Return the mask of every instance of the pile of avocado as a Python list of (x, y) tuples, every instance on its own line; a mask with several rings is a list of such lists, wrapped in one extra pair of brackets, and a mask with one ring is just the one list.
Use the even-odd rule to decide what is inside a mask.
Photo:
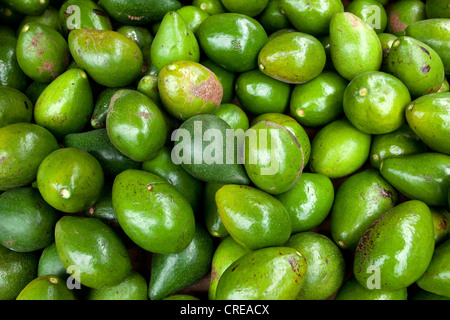
[(0, 0), (0, 300), (450, 300), (450, 91), (450, 5), (448, 0), (156, 0)]

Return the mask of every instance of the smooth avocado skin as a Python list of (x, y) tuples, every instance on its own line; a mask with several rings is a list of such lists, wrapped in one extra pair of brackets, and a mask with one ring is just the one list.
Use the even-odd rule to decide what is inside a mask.
[(387, 25), (387, 15), (384, 6), (379, 2), (375, 0), (357, 0), (351, 2), (345, 9), (345, 11), (350, 12), (354, 14), (370, 25), (371, 25), (377, 34), (384, 32)]
[(211, 269), (211, 262), (214, 251), (214, 246), (213, 239), (204, 227), (200, 224), (196, 224), (194, 237), (188, 246), (180, 252), (169, 254), (154, 254), (152, 257), (149, 286), (148, 291), (148, 297), (152, 300), (161, 300), (178, 291), (196, 283), (202, 279)]
[(250, 179), (259, 189), (271, 194), (279, 194), (287, 191), (295, 185), (302, 173), (304, 166), (304, 153), (302, 147), (294, 134), (284, 126), (277, 123), (265, 120), (267, 121), (261, 121), (251, 126), (247, 132), (248, 133), (244, 148), (244, 167)]
[(426, 16), (428, 19), (435, 18), (450, 18), (450, 9), (446, 0), (430, 0), (426, 2), (426, 6), (425, 8), (426, 12)]
[(109, 105), (106, 121), (106, 127), (109, 139), (118, 150), (131, 159), (138, 162), (142, 162), (153, 158), (158, 150), (165, 144), (168, 130), (166, 122), (162, 112), (154, 102), (145, 95), (135, 90), (129, 89), (121, 89), (114, 94)]
[(300, 0), (281, 0), (281, 7), (282, 11), (298, 31), (315, 36), (321, 36), (329, 34), (329, 28), (330, 22), (334, 14), (344, 11), (344, 6), (340, 0), (316, 0), (312, 1)]
[[(432, 258), (435, 245), (434, 238), (434, 226), (429, 208), (424, 202), (416, 200), (410, 200), (399, 204), (388, 211), (373, 223), (364, 233), (355, 251), (353, 269), (355, 277), (360, 284), (367, 288), (375, 285), (382, 290), (389, 291), (400, 290), (409, 286), (418, 280), (426, 270)], [(373, 280), (374, 269), (378, 276), (378, 280)]]
[(212, 236), (221, 238), (227, 236), (228, 232), (223, 223), (220, 216), (215, 199), (215, 193), (225, 184), (219, 183), (207, 182), (204, 187), (203, 204), (203, 209), (205, 226), (208, 231)]
[(269, 1), (266, 7), (263, 11), (258, 18), (259, 21), (267, 32), (271, 34), (279, 30), (292, 27), (292, 24), (286, 16), (286, 15), (281, 12), (281, 8), (282, 0), (269, 0)]
[(221, 0), (193, 0), (191, 4), (197, 7), (211, 15), (228, 12), (227, 11), (222, 4)]
[(448, 44), (450, 40), (450, 20), (443, 18), (437, 18), (435, 19), (427, 19), (415, 22), (407, 26), (405, 35), (416, 39), (428, 45), (435, 50), (441, 59), (444, 65), (444, 69), (447, 76), (450, 76), (450, 53), (448, 49)]
[(52, 243), (43, 249), (39, 259), (37, 271), (37, 275), (38, 277), (46, 275), (52, 275), (56, 276), (61, 279), (67, 279), (69, 276), (69, 274), (64, 266), (61, 261), (58, 255), (56, 246), (56, 242), (52, 242)]
[(268, 39), (267, 33), (259, 22), (253, 18), (239, 13), (230, 13), (226, 12), (212, 15), (204, 20), (197, 30), (196, 35), (198, 41), (201, 49), (209, 59), (231, 72), (243, 72), (251, 70), (257, 67), (257, 60), (258, 54), (261, 49), (266, 43)]
[(31, 123), (15, 123), (0, 128), (0, 150), (3, 159), (0, 171), (0, 188), (14, 188), (30, 184), (35, 181), (39, 166), (45, 157), (59, 148), (56, 138), (46, 129), (38, 125)]
[(334, 15), (330, 23), (330, 52), (332, 61), (338, 73), (349, 81), (359, 74), (369, 71), (378, 71), (381, 65), (383, 56), (381, 44), (375, 31), (365, 22), (355, 15), (349, 12), (342, 12)]
[(240, 13), (246, 15), (250, 17), (254, 17), (258, 15), (265, 9), (268, 4), (269, 0), (251, 0), (243, 2), (238, 0), (220, 0), (227, 11), (231, 12)]
[(444, 92), (442, 93), (433, 93), (420, 97), (412, 102), (405, 110), (406, 118), (408, 124), (414, 133), (431, 149), (438, 152), (450, 155), (450, 138), (448, 133), (450, 132), (450, 92)]
[(292, 229), (289, 214), (280, 201), (271, 195), (253, 187), (228, 184), (220, 188), (216, 193), (215, 198), (221, 219), (229, 233), (238, 243), (252, 250), (258, 249), (271, 246), (279, 246), (285, 243), (291, 234)]
[(327, 217), (332, 207), (335, 194), (333, 185), (330, 179), (324, 175), (315, 173), (305, 172), (301, 176), (293, 188), (286, 192), (275, 196), (284, 206), (289, 213), (292, 226), (292, 233), (304, 232), (312, 229), (320, 225)]
[(219, 109), (213, 114), (220, 118), (228, 123), (232, 129), (236, 130), (241, 129), (245, 131), (249, 128), (249, 120), (247, 115), (243, 109), (235, 104), (231, 103), (226, 103), (220, 105)]
[(75, 68), (65, 72), (47, 86), (40, 95), (35, 105), (34, 112), (34, 119), (37, 124), (43, 126), (55, 135), (58, 139), (62, 139), (66, 134), (81, 132), (89, 122), (94, 106), (94, 100), (87, 74), (82, 70)]
[(33, 80), (46, 83), (50, 83), (65, 71), (67, 70), (70, 62), (70, 53), (68, 44), (65, 38), (56, 30), (48, 26), (33, 22), (24, 25), (21, 30), (18, 36), (16, 54), (17, 60), (20, 67), (27, 76)]
[[(17, 252), (10, 250), (3, 246), (0, 246), (0, 300), (14, 300), (28, 283), (37, 277), (37, 271), (39, 255), (35, 252)], [(11, 270), (18, 270), (15, 272), (11, 272)]]
[(195, 227), (194, 214), (191, 206), (184, 196), (173, 186), (163, 178), (152, 173), (140, 170), (129, 169), (116, 176), (113, 184), (112, 195), (112, 204), (120, 226), (128, 237), (137, 245), (145, 250), (155, 253), (167, 254), (180, 252), (187, 247), (194, 237)]
[(37, 15), (41, 14), (48, 8), (50, 4), (50, 0), (12, 0), (8, 1), (3, 1), (3, 2), (8, 4), (11, 8), (14, 11), (24, 15)]
[(143, 58), (142, 51), (136, 43), (123, 34), (110, 30), (99, 30), (93, 29), (81, 28), (72, 30), (69, 34), (68, 41), (70, 52), (76, 63), (98, 84), (108, 87), (121, 87), (129, 85), (139, 77), (143, 66)]
[(450, 231), (450, 212), (444, 207), (440, 207), (438, 208), (434, 207), (430, 207), (431, 215), (432, 213), (433, 222), (435, 230), (435, 245), (437, 246), (441, 244), (446, 241), (449, 237)]
[(20, 293), (15, 300), (77, 300), (74, 294), (67, 286), (65, 280), (53, 275), (45, 275), (37, 278), (30, 282)]
[(169, 147), (163, 146), (158, 152), (156, 156), (151, 160), (143, 162), (140, 168), (141, 170), (149, 172), (159, 176), (165, 179), (179, 191), (188, 201), (192, 207), (194, 212), (197, 212), (203, 189), (203, 182), (195, 178), (187, 172), (179, 165), (173, 164), (171, 157), (171, 151)]
[(398, 289), (400, 290), (389, 291), (374, 289), (368, 289), (363, 286), (357, 281), (355, 277), (351, 277), (350, 279), (346, 281), (336, 294), (335, 300), (366, 300), (364, 301), (373, 300), (407, 300), (408, 296), (407, 288)]
[(161, 101), (168, 113), (177, 119), (183, 121), (188, 119), (195, 115), (204, 114), (212, 114), (216, 112), (222, 102), (223, 94), (223, 88), (217, 76), (210, 70), (201, 64), (194, 61), (184, 61), (176, 61), (164, 65), (158, 75), (158, 89), (160, 93)]
[[(101, 30), (112, 30), (112, 26), (110, 18), (106, 11), (94, 1), (90, 0), (70, 0), (63, 3), (59, 9), (58, 16), (60, 27), (66, 35), (74, 29), (79, 28), (85, 28)], [(79, 20), (75, 20), (77, 17)]]
[(423, 153), (427, 151), (427, 147), (423, 141), (415, 134), (407, 123), (404, 123), (400, 128), (392, 132), (385, 134), (375, 135), (372, 141), (370, 155), (370, 163), (374, 168), (379, 169), (381, 162), (385, 159), (393, 157), (397, 157), (410, 154)]
[(420, 279), (417, 280), (417, 285), (422, 289), (432, 293), (450, 298), (450, 289), (448, 275), (449, 270), (450, 250), (450, 240), (446, 240), (446, 241), (438, 246), (435, 250), (431, 261), (427, 269)]
[(114, 285), (106, 286), (101, 288), (95, 289), (89, 289), (89, 292), (87, 293), (86, 300), (133, 300), (137, 301), (142, 300), (148, 300), (147, 295), (148, 285), (146, 279), (139, 273), (133, 270), (123, 281), (118, 284)]
[(121, 282), (131, 273), (132, 269), (131, 263), (125, 246), (117, 234), (105, 224), (99, 220), (95, 218), (72, 216), (64, 216), (57, 223), (55, 229), (55, 241), (58, 255), (67, 270), (70, 268), (74, 275), (75, 279), (83, 285), (89, 288), (101, 288), (105, 286), (117, 284)]
[(211, 266), (211, 274), (210, 283), (208, 291), (208, 300), (215, 300), (217, 286), (222, 275), (230, 265), (245, 254), (250, 252), (251, 250), (241, 245), (235, 241), (232, 237), (228, 235), (219, 243), (215, 249), (212, 259)]
[(287, 247), (274, 246), (272, 247), (264, 248), (250, 252), (244, 255), (229, 266), (222, 275), (217, 286), (216, 295), (216, 300), (295, 300), (301, 290), (306, 278), (307, 264), (306, 258), (301, 253), (294, 249)]
[(60, 215), (48, 204), (44, 200), (37, 189), (25, 187), (26, 188), (17, 188), (6, 191), (0, 195), (0, 243), (4, 246), (12, 250), (19, 252), (30, 252), (42, 249), (54, 241), (54, 227)]
[(188, 6), (184, 6), (177, 10), (177, 14), (178, 12), (186, 23), (189, 29), (195, 34), (199, 26), (206, 18), (210, 16), (205, 10), (200, 9), (200, 8), (193, 5), (186, 5)]
[(445, 154), (430, 152), (424, 152), (426, 153), (412, 154), (394, 158), (385, 159), (380, 165), (380, 173), (393, 187), (406, 196), (411, 199), (420, 200), (431, 206), (446, 206), (448, 199), (448, 190), (450, 183), (449, 177), (450, 173), (450, 156)]
[(309, 165), (311, 172), (323, 174), (330, 178), (338, 178), (346, 176), (356, 171), (365, 163), (369, 156), (371, 140), (371, 135), (362, 132), (357, 129), (346, 119), (338, 119), (321, 128), (314, 138), (311, 143), (311, 155)]
[[(19, 123), (30, 123), (32, 119), (33, 115), (33, 105), (30, 99), (21, 91), (12, 87), (4, 86), (0, 88), (0, 128), (10, 124)], [(1, 60), (0, 63), (1, 66)]]
[(7, 86), (11, 88), (16, 89), (22, 92), (25, 90), (28, 83), (28, 78), (24, 72), (21, 69), (18, 63), (17, 58), (16, 52), (17, 48), (17, 37), (0, 33), (0, 38), (1, 42), (0, 47), (0, 86)]
[(437, 92), (440, 88), (445, 78), (443, 62), (435, 50), (426, 44), (409, 36), (401, 36), (393, 42), (389, 53), (388, 62), (388, 71), (403, 82), (409, 90), (413, 99), (430, 93)]
[(366, 169), (351, 176), (342, 183), (337, 190), (330, 216), (331, 230), (332, 238), (340, 248), (352, 250), (356, 248), (361, 237), (374, 221), (380, 217), (388, 210), (392, 208), (397, 204), (398, 196), (397, 192), (380, 174), (378, 170), (372, 169)]
[(289, 108), (292, 115), (301, 125), (311, 127), (321, 127), (337, 119), (343, 115), (343, 98), (345, 90), (349, 82), (335, 71), (325, 70), (318, 76), (307, 83), (294, 85), (290, 99)]
[(294, 84), (305, 83), (315, 78), (323, 71), (326, 61), (326, 55), (324, 47), (318, 39), (311, 35), (300, 32), (284, 32), (270, 39), (261, 50), (258, 55), (258, 66), (259, 70), (270, 77), (285, 83)]
[(356, 128), (365, 133), (378, 135), (394, 131), (405, 123), (405, 110), (407, 106), (411, 101), (411, 97), (407, 87), (397, 78), (389, 74), (378, 71), (369, 71), (354, 77), (345, 90), (343, 98), (343, 109), (347, 118)]
[(293, 248), (302, 254), (305, 258), (307, 262), (307, 267), (305, 279), (301, 290), (296, 300), (325, 300), (334, 294), (340, 287), (344, 281), (345, 273), (345, 262), (343, 254), (333, 241), (326, 236), (315, 232), (302, 232), (292, 235), (286, 243), (285, 246)]
[(383, 54), (382, 63), (379, 70), (380, 71), (388, 73), (388, 60), (390, 49), (392, 45), (392, 44), (397, 38), (398, 37), (394, 35), (389, 33), (379, 33), (377, 35), (379, 39), (382, 46), (382, 50)]
[(406, 32), (405, 33), (405, 29), (412, 23), (426, 19), (425, 3), (419, 0), (401, 0), (394, 3), (389, 9), (387, 13), (387, 26), (386, 31), (397, 36), (404, 36)]

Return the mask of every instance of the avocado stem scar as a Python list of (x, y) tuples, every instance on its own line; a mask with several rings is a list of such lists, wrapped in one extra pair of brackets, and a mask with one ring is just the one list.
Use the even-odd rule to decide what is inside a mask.
[(152, 189), (152, 185), (149, 184), (147, 187), (147, 190), (151, 191)]
[(68, 190), (64, 188), (62, 189), (61, 189), (59, 193), (62, 198), (67, 199), (70, 197), (70, 193), (69, 190)]
[(54, 284), (58, 284), (58, 280), (55, 278), (51, 277), (50, 276), (49, 281)]
[(23, 32), (27, 32), (29, 28), (29, 27), (28, 23), (27, 25), (25, 25), (22, 29)]
[(368, 89), (364, 88), (362, 89), (361, 89), (359, 93), (360, 93), (360, 96), (366, 96), (367, 94), (367, 90)]

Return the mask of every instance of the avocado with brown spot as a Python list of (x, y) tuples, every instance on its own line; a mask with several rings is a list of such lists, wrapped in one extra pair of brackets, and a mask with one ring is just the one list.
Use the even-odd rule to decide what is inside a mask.
[(401, 0), (394, 3), (388, 10), (387, 25), (386, 31), (397, 36), (402, 36), (406, 35), (406, 28), (411, 24), (418, 21), (425, 20), (426, 16), (425, 3), (419, 0)]

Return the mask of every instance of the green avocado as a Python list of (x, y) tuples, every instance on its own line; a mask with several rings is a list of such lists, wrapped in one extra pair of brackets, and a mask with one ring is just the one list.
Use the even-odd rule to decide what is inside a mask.
[(36, 123), (47, 129), (54, 134), (56, 138), (61, 139), (68, 134), (81, 132), (89, 122), (94, 106), (94, 102), (89, 80), (86, 73), (82, 69), (74, 68), (66, 71), (48, 85), (43, 91), (36, 102), (34, 110), (34, 119)]
[(450, 18), (450, 8), (448, 4), (447, 0), (427, 0), (426, 3), (425, 9), (426, 13), (426, 17), (429, 19), (436, 18)]
[(209, 69), (216, 75), (220, 82), (222, 86), (223, 90), (222, 104), (231, 103), (235, 97), (235, 84), (237, 73), (229, 71), (217, 64), (210, 60), (206, 59), (207, 60), (201, 60), (201, 64)]
[(326, 61), (326, 55), (324, 47), (318, 39), (308, 34), (299, 32), (284, 32), (270, 39), (259, 52), (258, 57), (258, 68), (266, 75), (282, 82), (296, 84), (308, 82), (316, 77), (323, 71)]
[(68, 44), (65, 38), (57, 31), (51, 27), (37, 23), (31, 22), (23, 26), (18, 36), (16, 51), (17, 62), (24, 73), (33, 80), (41, 82), (48, 83), (52, 81), (67, 70), (71, 59)]
[(106, 286), (96, 289), (90, 289), (86, 297), (86, 300), (132, 300), (136, 301), (143, 300), (148, 300), (147, 295), (148, 285), (146, 279), (139, 273), (133, 270), (123, 281), (117, 284), (113, 285)]
[(279, 194), (287, 191), (293, 187), (297, 182), (302, 173), (304, 166), (304, 151), (298, 139), (289, 129), (282, 125), (268, 120), (262, 120), (250, 127), (245, 133), (244, 160), (244, 167), (250, 179), (256, 187), (270, 194)]
[(230, 265), (221, 276), (216, 291), (216, 300), (295, 300), (302, 289), (306, 277), (307, 265), (305, 257), (295, 249), (287, 247), (274, 246), (260, 249), (247, 253)]
[(446, 206), (448, 202), (448, 189), (450, 185), (450, 156), (445, 154), (429, 152), (413, 154), (398, 157), (385, 159), (380, 165), (380, 173), (390, 184), (400, 192), (409, 198), (423, 201), (430, 206)]
[(216, 116), (227, 122), (230, 125), (231, 129), (236, 130), (241, 129), (245, 132), (249, 127), (249, 120), (247, 115), (243, 109), (235, 104), (231, 103), (224, 103), (226, 104), (221, 104), (219, 108), (214, 114)]
[(163, 178), (177, 189), (185, 198), (190, 204), (195, 214), (200, 209), (199, 205), (203, 190), (203, 182), (195, 178), (187, 172), (179, 165), (174, 164), (171, 157), (171, 151), (169, 147), (163, 146), (157, 153), (157, 154), (152, 160), (144, 161), (140, 169), (144, 171), (152, 173)]
[(254, 115), (259, 115), (272, 112), (279, 113), (284, 113), (288, 107), (291, 94), (291, 86), (287, 83), (282, 82), (267, 75), (257, 69), (253, 69), (239, 74), (236, 80), (235, 93), (240, 104), (244, 110)]
[(10, 32), (11, 35), (14, 35), (14, 30), (10, 27), (15, 27), (19, 25), (21, 21), (24, 17), (24, 14), (14, 11), (7, 1), (0, 1), (0, 18), (3, 23), (9, 25), (7, 26), (1, 26), (0, 28), (3, 29), (8, 28)]
[(120, 89), (112, 96), (108, 110), (106, 121), (106, 127), (109, 139), (114, 146), (122, 153), (134, 161), (140, 162), (148, 160), (153, 158), (158, 150), (165, 144), (168, 130), (166, 121), (161, 111), (155, 103), (145, 95), (135, 90), (129, 89)]
[(141, 50), (151, 45), (154, 39), (154, 37), (148, 28), (141, 26), (136, 26), (124, 25), (120, 27), (116, 30), (116, 31), (123, 34), (135, 42), (141, 49)]
[(450, 76), (450, 54), (449, 50), (450, 34), (450, 23), (449, 19), (441, 18), (434, 19), (426, 19), (411, 24), (405, 29), (406, 34), (405, 35), (416, 39), (428, 45), (435, 50), (443, 62), (446, 75)]
[(69, 48), (73, 58), (78, 65), (96, 82), (101, 85), (108, 87), (122, 87), (130, 84), (137, 79), (141, 73), (143, 65), (143, 58), (142, 51), (136, 43), (123, 34), (110, 30), (101, 30), (82, 28), (73, 30), (69, 33), (68, 40)]
[(444, 66), (440, 57), (430, 46), (420, 41), (408, 36), (401, 36), (393, 42), (389, 53), (388, 62), (388, 69), (390, 73), (402, 81), (409, 90), (412, 97), (415, 98), (431, 93), (436, 92), (440, 89), (445, 77), (444, 70)]
[(304, 282), (301, 290), (297, 297), (298, 300), (325, 300), (334, 294), (340, 287), (344, 281), (345, 271), (345, 262), (343, 254), (332, 240), (325, 235), (314, 232), (301, 232), (292, 235), (286, 243), (285, 246), (293, 248), (302, 254), (306, 258), (307, 268)]
[(23, 26), (28, 23), (35, 22), (41, 24), (46, 25), (52, 28), (61, 33), (62, 33), (62, 29), (59, 18), (59, 13), (58, 9), (52, 6), (48, 6), (42, 13), (38, 15), (26, 15), (22, 20), (16, 32), (19, 33)]
[(95, 218), (72, 216), (67, 215), (61, 218), (57, 223), (55, 229), (55, 239), (58, 256), (68, 272), (72, 272), (75, 279), (80, 283), (89, 288), (101, 288), (105, 286), (118, 284), (126, 279), (130, 274), (132, 270), (131, 262), (125, 247), (122, 241), (116, 233), (102, 222)]
[(0, 188), (14, 188), (30, 184), (35, 181), (39, 166), (45, 157), (59, 148), (56, 138), (46, 129), (38, 125), (31, 123), (15, 123), (0, 128), (0, 150), (2, 166), (0, 168)]
[(193, 0), (191, 4), (197, 7), (211, 15), (213, 15), (226, 12), (226, 10), (223, 5), (221, 1), (222, 0)]
[(417, 281), (426, 270), (432, 258), (435, 245), (434, 240), (434, 227), (429, 207), (423, 202), (416, 200), (412, 200), (401, 203), (389, 210), (374, 222), (364, 233), (355, 251), (353, 269), (355, 277), (362, 286), (368, 289), (380, 289), (386, 291), (392, 291), (404, 289)]
[(140, 170), (129, 169), (116, 176), (113, 184), (112, 195), (112, 204), (120, 226), (128, 237), (137, 245), (147, 251), (164, 254), (177, 253), (186, 248), (193, 239), (195, 230), (195, 222), (194, 213), (191, 206), (184, 196), (173, 186), (163, 178), (154, 174)]
[(200, 299), (194, 296), (186, 294), (173, 294), (161, 300), (200, 300)]
[(24, 187), (12, 189), (5, 192), (0, 195), (0, 244), (10, 249), (19, 252), (30, 252), (42, 249), (50, 244), (54, 241), (54, 228), (56, 223), (59, 218), (59, 214), (48, 204), (44, 200), (35, 188)]
[(384, 159), (411, 154), (422, 153), (427, 151), (427, 147), (411, 129), (408, 124), (403, 124), (400, 128), (390, 133), (377, 135), (374, 135), (371, 146), (370, 155), (370, 163), (374, 168), (379, 169), (381, 163)]
[(133, 160), (129, 158), (119, 151), (110, 141), (108, 135), (107, 130), (105, 128), (69, 134), (64, 137), (63, 142), (64, 146), (68, 147), (81, 149), (89, 153), (96, 158), (102, 167), (103, 170), (106, 177), (113, 178), (118, 174), (128, 169), (138, 169), (141, 167), (141, 163)]
[(205, 226), (207, 230), (212, 236), (221, 238), (227, 236), (228, 232), (223, 223), (220, 216), (217, 205), (215, 201), (215, 195), (218, 189), (225, 185), (221, 183), (207, 182), (205, 184), (203, 198), (203, 209)]
[(222, 3), (226, 10), (230, 12), (243, 14), (252, 17), (256, 17), (267, 7), (269, 0), (249, 0), (245, 1), (235, 0), (221, 0)]
[(334, 15), (330, 24), (330, 52), (333, 64), (340, 75), (350, 81), (359, 74), (369, 71), (379, 71), (382, 62), (383, 54), (381, 44), (376, 32), (370, 26), (357, 16), (349, 12), (342, 12)]
[(211, 261), (214, 253), (213, 240), (209, 234), (202, 225), (198, 224), (195, 227), (195, 233), (190, 245), (180, 252), (169, 254), (153, 254), (152, 259), (150, 272), (150, 281), (148, 291), (148, 297), (152, 300), (160, 300), (178, 291), (196, 283), (204, 277), (211, 269)]
[(403, 288), (398, 290), (388, 291), (382, 290), (368, 289), (360, 284), (355, 277), (351, 277), (350, 279), (345, 282), (336, 295), (335, 300), (350, 300), (354, 301), (359, 300), (363, 300), (367, 301), (372, 300), (407, 300), (408, 294), (407, 289)]
[(13, 10), (24, 15), (39, 15), (43, 13), (48, 7), (50, 4), (50, 0), (1, 0), (2, 3), (8, 4), (11, 8)]
[(32, 119), (33, 115), (33, 105), (29, 98), (22, 92), (12, 87), (6, 86), (2, 86), (0, 89), (0, 128), (10, 124), (19, 123), (30, 123)]
[(31, 281), (20, 293), (15, 300), (77, 300), (74, 294), (67, 286), (64, 280), (54, 275), (45, 275), (37, 278)]
[(152, 43), (151, 50), (151, 61), (155, 68), (159, 71), (168, 64), (177, 61), (193, 61), (198, 63), (200, 59), (200, 48), (197, 39), (179, 13), (175, 11), (169, 11), (164, 17)]
[(66, 279), (70, 276), (67, 272), (58, 255), (55, 242), (53, 242), (43, 249), (39, 259), (37, 272), (37, 276), (52, 275), (56, 276), (62, 279)]
[(269, 35), (279, 30), (292, 27), (292, 23), (291, 23), (286, 15), (282, 13), (281, 7), (282, 3), (282, 0), (269, 0), (267, 5), (258, 18), (259, 21)]
[(450, 297), (447, 297), (436, 294), (420, 289), (411, 297), (410, 301), (411, 300), (450, 300)]
[(13, 36), (0, 34), (0, 86), (7, 86), (22, 92), (26, 89), (28, 77), (22, 70), (19, 65), (17, 59), (17, 38)]
[(206, 18), (210, 16), (205, 10), (200, 9), (200, 8), (193, 5), (188, 5), (182, 7), (176, 11), (182, 18), (186, 23), (189, 29), (195, 34), (199, 26)]
[(97, 218), (119, 234), (121, 236), (123, 235), (123, 231), (120, 226), (112, 204), (112, 185), (106, 185), (103, 189), (98, 200), (90, 207), (84, 211), (84, 216), (89, 217)]
[(411, 97), (408, 88), (397, 78), (389, 74), (378, 71), (368, 71), (353, 78), (345, 90), (343, 98), (343, 109), (347, 118), (356, 128), (365, 133), (378, 135), (393, 132), (406, 122), (405, 117), (405, 110), (407, 106), (411, 101)]
[(327, 217), (333, 205), (335, 194), (332, 182), (329, 178), (321, 174), (304, 172), (294, 187), (286, 192), (275, 196), (284, 206), (289, 213), (292, 226), (292, 233), (307, 231), (319, 226)]
[(407, 26), (415, 22), (420, 21), (426, 19), (425, 3), (419, 0), (401, 0), (394, 3), (389, 9), (387, 13), (387, 27), (386, 31), (397, 36), (404, 36)]
[(437, 246), (449, 239), (450, 231), (450, 212), (444, 207), (430, 207), (430, 211), (432, 215), (435, 232), (435, 245)]
[(131, 1), (113, 0), (101, 0), (97, 3), (105, 9), (108, 14), (115, 20), (122, 24), (129, 25), (145, 25), (149, 23), (154, 23), (163, 19), (164, 16), (167, 12), (176, 10), (181, 7), (181, 3), (176, 0), (166, 0), (162, 1), (158, 0), (135, 0)]
[(24, 91), (25, 95), (29, 98), (33, 106), (34, 106), (43, 90), (50, 84), (48, 83), (44, 83), (36, 81), (33, 81)]
[(212, 258), (211, 267), (211, 274), (210, 283), (208, 291), (208, 300), (215, 300), (216, 291), (220, 278), (227, 268), (238, 259), (247, 253), (249, 253), (251, 250), (241, 245), (235, 241), (232, 237), (228, 235), (218, 244), (215, 250)]
[(345, 9), (346, 12), (350, 12), (359, 17), (373, 28), (377, 34), (383, 33), (387, 25), (387, 16), (386, 11), (383, 5), (379, 2), (375, 0), (355, 0), (350, 3)]
[(371, 135), (363, 132), (357, 129), (346, 119), (338, 119), (321, 128), (314, 137), (311, 144), (311, 155), (309, 163), (310, 170), (315, 173), (321, 173), (332, 179), (346, 176), (351, 174), (361, 168), (368, 158), (371, 144)]
[(444, 93), (433, 93), (422, 96), (412, 102), (406, 109), (406, 119), (411, 129), (428, 147), (434, 151), (450, 155), (450, 95), (449, 91)]
[(104, 185), (104, 176), (103, 169), (97, 159), (86, 151), (76, 148), (63, 148), (55, 151), (48, 155), (40, 164), (37, 174), (37, 186), (42, 196), (48, 204), (60, 211), (68, 213), (74, 213), (85, 210), (92, 206), (98, 200)]
[(63, 31), (66, 35), (74, 29), (87, 28), (101, 30), (112, 30), (110, 18), (103, 8), (95, 2), (91, 0), (67, 0), (61, 6), (58, 15), (59, 21)]
[(144, 94), (150, 98), (157, 106), (162, 108), (162, 103), (159, 92), (158, 85), (158, 76), (149, 74), (144, 76), (140, 79), (136, 88), (136, 90)]
[(195, 115), (202, 114), (213, 114), (219, 107), (221, 103), (223, 95), (223, 88), (217, 76), (210, 70), (198, 62), (182, 60), (173, 62), (163, 66), (158, 75), (158, 88), (162, 103), (169, 114), (179, 120), (186, 120)]
[(211, 114), (201, 114), (191, 117), (182, 123), (180, 127), (172, 134), (172, 141), (174, 141), (174, 146), (172, 150), (172, 160), (175, 164), (179, 164), (190, 174), (199, 180), (207, 182), (247, 184), (250, 182), (242, 161), (238, 158), (240, 147), (239, 141), (243, 140), (242, 130), (234, 131), (223, 119)]
[(438, 92), (449, 92), (450, 88), (449, 83), (446, 77), (445, 77), (440, 89), (439, 88)]
[(281, 202), (273, 196), (256, 188), (247, 186), (229, 184), (223, 186), (216, 192), (215, 199), (222, 222), (229, 233), (238, 243), (252, 250), (273, 246), (279, 246), (285, 243), (291, 235), (292, 228), (289, 214)]
[(331, 122), (340, 118), (343, 114), (343, 99), (345, 90), (349, 82), (335, 71), (326, 70), (316, 77), (307, 83), (295, 85), (293, 89), (289, 104), (292, 116), (302, 125), (310, 127), (319, 127), (324, 126)]
[(102, 89), (96, 97), (94, 107), (93, 113), (92, 113), (90, 122), (92, 127), (95, 129), (106, 128), (106, 120), (107, 114), (111, 99), (118, 90), (123, 89), (133, 89), (132, 85), (127, 87), (111, 88), (106, 87)]
[(356, 248), (361, 237), (369, 226), (387, 211), (392, 208), (397, 204), (398, 196), (397, 192), (380, 174), (378, 170), (372, 169), (366, 169), (352, 175), (341, 184), (337, 190), (330, 216), (330, 229), (333, 239), (340, 248), (352, 250)]
[(392, 44), (397, 38), (398, 37), (394, 35), (389, 33), (380, 33), (378, 34), (377, 34), (379, 39), (382, 46), (383, 57), (382, 58), (382, 63), (379, 70), (380, 71), (388, 73), (388, 60), (389, 54)]
[(321, 36), (329, 34), (329, 27), (332, 17), (337, 13), (344, 12), (344, 6), (342, 2), (338, 0), (317, 0), (313, 1), (301, 0), (282, 0), (281, 3), (282, 12), (286, 15), (289, 20), (299, 32), (307, 33), (313, 36)]
[(197, 30), (196, 35), (201, 49), (209, 59), (231, 72), (243, 72), (251, 70), (257, 67), (257, 60), (258, 54), (261, 49), (266, 43), (268, 39), (267, 33), (259, 22), (253, 18), (242, 14), (234, 13), (223, 13), (212, 15), (204, 20)]
[(434, 252), (430, 263), (427, 269), (423, 274), (417, 281), (417, 284), (420, 288), (429, 292), (450, 298), (450, 281), (448, 277), (449, 270), (450, 252), (450, 240), (447, 240), (436, 248)]
[[(14, 252), (1, 245), (0, 246), (0, 300), (14, 300), (28, 283), (37, 277), (37, 273), (39, 255), (35, 252)], [(15, 272), (11, 272), (11, 270), (16, 270)]]
[(253, 118), (250, 124), (252, 126), (257, 123), (263, 121), (268, 121), (276, 123), (283, 126), (291, 132), (297, 139), (301, 147), (303, 155), (304, 162), (303, 167), (305, 168), (309, 161), (310, 157), (311, 150), (311, 146), (310, 139), (305, 129), (293, 118), (285, 114), (279, 113), (266, 113)]

